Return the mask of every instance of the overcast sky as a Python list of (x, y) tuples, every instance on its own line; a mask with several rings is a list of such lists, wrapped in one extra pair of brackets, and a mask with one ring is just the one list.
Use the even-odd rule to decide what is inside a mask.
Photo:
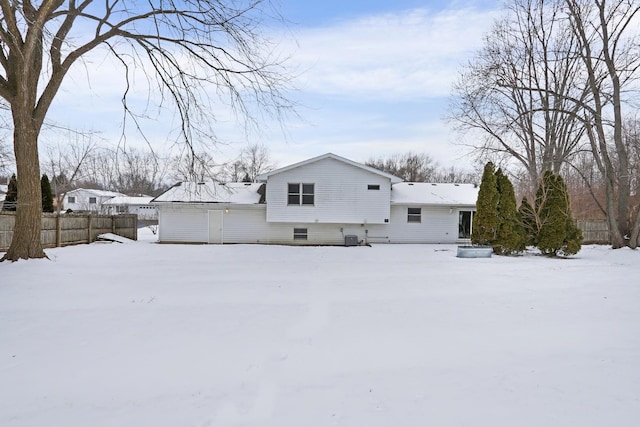
[[(406, 0), (363, 0), (310, 2), (297, 0), (276, 0), (284, 17), (291, 22), (286, 31), (277, 34), (282, 37), (281, 50), (291, 53), (290, 66), (300, 75), (294, 82), (297, 90), (290, 95), (299, 105), (300, 118), (287, 121), (284, 133), (277, 125), (266, 126), (262, 132), (245, 134), (232, 116), (219, 115), (220, 121), (215, 126), (219, 138), (229, 143), (213, 155), (220, 160), (233, 157), (248, 143), (262, 142), (269, 147), (272, 159), (282, 166), (329, 152), (362, 162), (370, 158), (411, 151), (427, 154), (444, 166), (454, 165), (466, 168), (471, 164), (463, 148), (452, 143), (457, 138), (442, 119), (447, 106), (450, 87), (460, 68), (480, 45), (482, 37), (499, 12), (500, 2), (495, 0), (428, 1)], [(86, 68), (78, 67), (66, 82), (51, 111), (50, 119), (63, 126), (100, 132), (100, 139), (117, 144), (122, 117), (121, 99), (123, 83), (113, 71), (113, 64), (103, 59), (91, 59)], [(159, 152), (171, 147), (170, 125), (165, 118), (146, 135)], [(139, 144), (141, 139), (132, 132), (127, 141), (131, 144)]]

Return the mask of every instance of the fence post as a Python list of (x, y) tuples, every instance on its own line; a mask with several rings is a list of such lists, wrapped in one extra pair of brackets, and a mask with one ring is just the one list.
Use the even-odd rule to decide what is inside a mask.
[(61, 247), (61, 220), (60, 215), (58, 212), (56, 215), (56, 247)]
[(92, 241), (92, 214), (89, 214), (87, 218), (88, 218), (88, 243), (91, 243)]

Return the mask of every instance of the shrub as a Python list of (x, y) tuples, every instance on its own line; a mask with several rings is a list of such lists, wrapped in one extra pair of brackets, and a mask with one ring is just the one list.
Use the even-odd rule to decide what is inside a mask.
[(499, 196), (494, 164), (489, 161), (485, 166), (479, 190), (471, 238), (473, 244), (493, 246), (496, 240), (499, 225), (497, 208), (498, 209)]

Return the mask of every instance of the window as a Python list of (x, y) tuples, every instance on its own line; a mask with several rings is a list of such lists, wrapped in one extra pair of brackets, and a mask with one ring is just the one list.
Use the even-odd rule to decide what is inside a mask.
[(408, 211), (407, 222), (412, 223), (421, 223), (421, 208), (408, 208)]
[(467, 239), (471, 237), (472, 231), (472, 226), (474, 211), (459, 211), (459, 231), (458, 238), (462, 238)]
[(74, 196), (68, 196), (67, 201), (68, 199), (68, 203), (76, 203), (76, 197)]
[(304, 183), (288, 183), (288, 205), (314, 205), (314, 184)]
[(89, 197), (89, 203), (92, 204), (96, 204), (97, 202), (97, 198), (95, 197)]
[(294, 228), (293, 235), (293, 239), (296, 240), (307, 240), (308, 235), (307, 228)]
[(126, 213), (127, 211), (127, 206), (121, 205), (117, 205), (116, 208), (116, 212), (119, 213)]
[(376, 185), (370, 184), (368, 186), (368, 190), (380, 190), (380, 185)]

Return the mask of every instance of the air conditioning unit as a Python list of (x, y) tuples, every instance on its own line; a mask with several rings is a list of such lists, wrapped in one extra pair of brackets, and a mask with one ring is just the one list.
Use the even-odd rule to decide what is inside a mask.
[(358, 244), (358, 236), (356, 235), (345, 235), (345, 246), (357, 246)]

